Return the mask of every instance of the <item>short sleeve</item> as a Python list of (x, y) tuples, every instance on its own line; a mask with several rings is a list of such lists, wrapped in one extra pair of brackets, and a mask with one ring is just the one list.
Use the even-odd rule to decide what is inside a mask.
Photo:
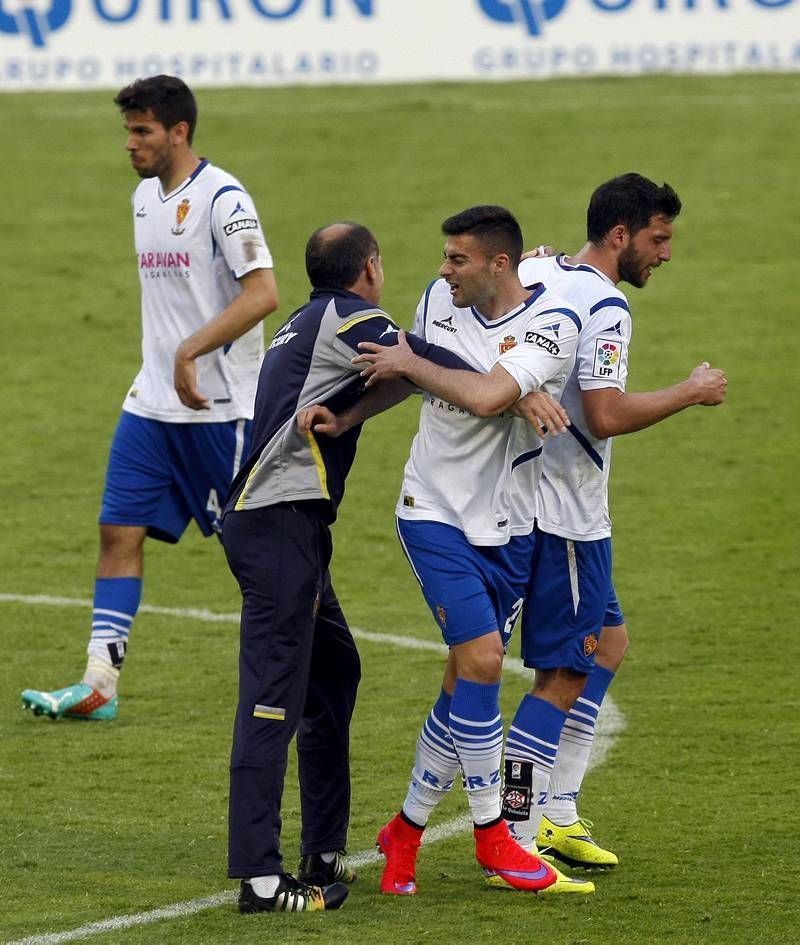
[(625, 391), (628, 369), (628, 352), (632, 330), (631, 316), (624, 299), (610, 298), (592, 307), (579, 341), (576, 362), (579, 385), (582, 390), (613, 388)]
[(273, 267), (273, 260), (264, 236), (253, 201), (244, 189), (232, 185), (219, 189), (212, 202), (211, 217), (212, 233), (216, 247), (222, 254), (230, 270), (237, 279), (253, 270)]
[(572, 366), (581, 322), (577, 314), (569, 307), (558, 307), (534, 315), (526, 322), (520, 342), (502, 354), (497, 361), (518, 383), (522, 395), (542, 389), (548, 380), (564, 374)]

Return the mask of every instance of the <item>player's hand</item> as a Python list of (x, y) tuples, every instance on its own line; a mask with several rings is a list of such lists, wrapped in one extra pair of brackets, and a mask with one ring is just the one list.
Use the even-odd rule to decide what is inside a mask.
[(174, 385), (179, 398), (184, 405), (194, 410), (210, 410), (210, 405), (208, 400), (200, 391), (197, 386), (197, 377), (196, 364), (194, 360), (185, 356), (180, 345), (176, 351), (174, 369)]
[(727, 380), (725, 373), (719, 369), (711, 368), (708, 362), (701, 362), (691, 373), (688, 379), (695, 389), (695, 403), (700, 405), (713, 406), (721, 404), (726, 396)]
[(405, 332), (401, 329), (398, 333), (398, 341), (397, 345), (386, 347), (373, 342), (361, 342), (358, 346), (363, 353), (358, 355), (352, 359), (352, 364), (365, 364), (360, 375), (366, 379), (365, 387), (369, 387), (381, 380), (406, 376), (411, 369), (416, 356), (406, 340)]
[(347, 427), (338, 416), (323, 405), (315, 404), (303, 409), (298, 413), (296, 421), (299, 432), (303, 434), (311, 431), (335, 438), (346, 432)]
[(542, 244), (533, 250), (524, 252), (520, 259), (549, 257), (558, 254), (554, 246)]
[(556, 436), (560, 433), (566, 432), (568, 426), (571, 422), (567, 413), (558, 401), (550, 395), (544, 392), (531, 392), (516, 402), (510, 409), (513, 414), (526, 420), (531, 424), (538, 435), (543, 437), (548, 433), (552, 436)]

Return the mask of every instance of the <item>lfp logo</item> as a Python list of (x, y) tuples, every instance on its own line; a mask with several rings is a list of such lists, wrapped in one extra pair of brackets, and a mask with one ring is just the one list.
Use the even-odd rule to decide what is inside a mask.
[(36, 9), (24, 0), (15, 14), (9, 13), (3, 8), (5, 0), (0, 0), (0, 32), (14, 34), (27, 34), (34, 46), (41, 47), (45, 45), (46, 36), (51, 32), (60, 29), (67, 21), (71, 13), (72, 0), (50, 0), (49, 9), (44, 13)]
[(537, 36), (541, 34), (541, 27), (545, 21), (553, 19), (560, 14), (566, 5), (567, 0), (478, 0), (481, 10), (490, 18), (498, 22), (505, 23), (521, 22), (531, 36)]
[(620, 359), (621, 346), (617, 343), (611, 341), (600, 339), (596, 339), (595, 365), (593, 376), (602, 378), (619, 377)]

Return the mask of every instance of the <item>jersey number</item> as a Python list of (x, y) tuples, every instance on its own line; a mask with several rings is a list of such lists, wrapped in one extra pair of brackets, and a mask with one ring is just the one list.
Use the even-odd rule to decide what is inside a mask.
[(503, 632), (503, 639), (507, 639), (511, 635), (512, 631), (522, 609), (524, 601), (524, 598), (519, 598), (514, 604), (510, 614), (504, 625)]
[(206, 510), (213, 513), (215, 518), (218, 518), (221, 512), (221, 509), (218, 498), (217, 491), (213, 488), (209, 491)]

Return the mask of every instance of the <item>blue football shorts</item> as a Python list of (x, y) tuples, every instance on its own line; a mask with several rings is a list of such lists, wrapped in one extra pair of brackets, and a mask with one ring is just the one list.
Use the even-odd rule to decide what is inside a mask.
[(252, 422), (245, 419), (211, 423), (173, 423), (154, 420), (123, 411), (111, 445), (99, 523), (106, 524), (144, 526), (151, 537), (172, 543), (177, 542), (191, 520), (195, 520), (205, 537), (219, 532), (219, 516), (232, 480), (249, 450)]
[(590, 673), (594, 665), (594, 656), (603, 626), (619, 626), (625, 622), (612, 582), (612, 555), (610, 538), (591, 541), (574, 541), (537, 530), (531, 578), (523, 613), (521, 637), (522, 658), (526, 666), (542, 669), (569, 668), (581, 673)]
[(448, 646), (462, 643), (494, 631), (500, 630), (504, 648), (508, 645), (517, 618), (522, 607), (529, 577), (534, 543), (534, 535), (512, 537), (507, 544), (499, 546), (477, 546), (470, 544), (463, 533), (453, 526), (434, 522), (397, 519), (397, 528), (402, 547), (420, 584), (424, 596)]

